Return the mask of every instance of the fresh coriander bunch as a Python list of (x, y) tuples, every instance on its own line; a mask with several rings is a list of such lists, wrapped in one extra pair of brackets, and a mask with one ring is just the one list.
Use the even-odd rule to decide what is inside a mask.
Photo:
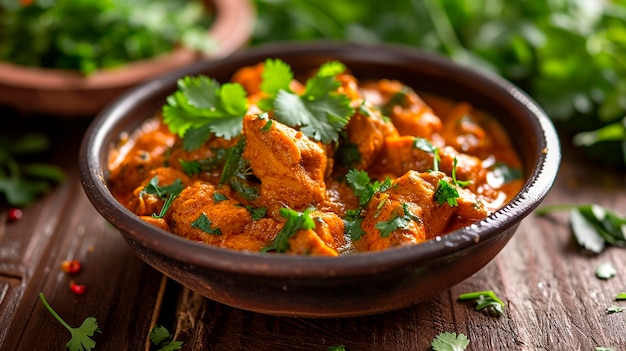
[(49, 68), (77, 70), (87, 75), (101, 69), (118, 66), (131, 62), (153, 57), (172, 51), (176, 45), (180, 44), (197, 51), (208, 52), (215, 46), (205, 32), (212, 18), (205, 13), (203, 3), (199, 0), (192, 1), (180, 0), (129, 0), (0, 0), (0, 60), (22, 65)]

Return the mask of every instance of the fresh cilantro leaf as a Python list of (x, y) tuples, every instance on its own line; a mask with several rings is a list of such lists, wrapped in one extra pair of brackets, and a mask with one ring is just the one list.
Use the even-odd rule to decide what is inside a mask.
[(167, 329), (163, 326), (159, 325), (155, 325), (150, 332), (149, 337), (150, 341), (158, 348), (158, 351), (169, 351), (180, 350), (183, 345), (183, 341), (174, 341), (173, 337)]
[(480, 310), (485, 308), (489, 311), (495, 312), (499, 316), (503, 314), (505, 306), (503, 302), (496, 296), (494, 292), (490, 290), (491, 291), (484, 291), (474, 292), (462, 294), (459, 296), (459, 300), (476, 300), (477, 304), (475, 308), (476, 310)]
[(402, 206), (403, 211), (403, 215), (401, 216), (397, 214), (394, 217), (387, 221), (383, 221), (376, 223), (375, 228), (379, 229), (381, 237), (385, 238), (398, 229), (408, 229), (410, 221), (421, 222), (421, 219), (412, 213), (406, 203), (403, 203)]
[(215, 80), (205, 76), (185, 76), (178, 81), (178, 90), (167, 98), (167, 104), (163, 106), (163, 120), (172, 132), (184, 138), (189, 150), (199, 147), (207, 140), (211, 133), (215, 133), (216, 136), (231, 139), (239, 135), (242, 129), (242, 121), (248, 109), (247, 96), (243, 87), (237, 83), (228, 83), (221, 85)]
[(350, 169), (346, 175), (346, 180), (356, 195), (359, 199), (359, 205), (363, 206), (368, 203), (373, 195), (378, 192), (383, 192), (391, 187), (391, 179), (387, 178), (381, 183), (377, 181), (371, 184), (371, 179), (366, 171), (354, 169)]
[(301, 131), (310, 138), (328, 144), (339, 140), (339, 133), (348, 122), (354, 111), (347, 96), (336, 92), (340, 84), (333, 75), (326, 75), (335, 71), (334, 65), (330, 69), (320, 68), (317, 75), (307, 80), (304, 93), (299, 95), (287, 90), (280, 90), (277, 94), (273, 104), (275, 113), (274, 118), (287, 125), (294, 127), (299, 126)]
[(283, 227), (271, 243), (266, 247), (261, 250), (261, 252), (265, 252), (274, 251), (279, 253), (285, 252), (290, 248), (289, 239), (300, 230), (308, 230), (316, 228), (314, 220), (310, 217), (308, 209), (303, 212), (298, 212), (288, 208), (280, 208), (280, 215), (287, 219)]
[(601, 347), (597, 347), (596, 346), (595, 351), (615, 351), (615, 349), (611, 348)]
[(363, 209), (359, 208), (360, 209), (348, 210), (346, 211), (346, 215), (343, 220), (344, 224), (344, 233), (350, 237), (352, 241), (359, 240), (365, 233), (361, 226), (361, 225), (365, 217), (361, 215)]
[(422, 138), (415, 138), (413, 145), (413, 147), (421, 150), (425, 152), (433, 154), (433, 164), (432, 171), (439, 171), (439, 164), (441, 160), (439, 153), (439, 149), (432, 144), (428, 139)]
[(220, 203), (218, 202), (224, 201), (228, 199), (228, 197), (222, 194), (216, 192), (214, 193), (213, 193), (212, 197), (215, 204)]
[(199, 174), (201, 171), (201, 163), (198, 161), (186, 161), (182, 159), (179, 159), (179, 162), (182, 168), (184, 173), (189, 176), (193, 176)]
[(352, 143), (344, 142), (340, 142), (338, 147), (335, 153), (335, 159), (337, 163), (347, 168), (352, 167), (361, 163), (362, 161), (362, 157), (357, 145)]
[(346, 351), (346, 347), (343, 345), (335, 345), (337, 346), (332, 346), (327, 349), (327, 351)]
[(289, 65), (280, 59), (266, 59), (264, 63), (263, 71), (261, 74), (262, 81), (260, 86), (261, 90), (265, 95), (258, 103), (259, 108), (264, 111), (269, 111), (274, 110), (273, 101), (281, 90), (291, 92), (290, 84), (294, 78), (294, 76)]
[(457, 163), (457, 159), (458, 158), (454, 157), (453, 162), (453, 166), (452, 170), (451, 175), (453, 182), (453, 184), (457, 186), (458, 187), (466, 187), (472, 181), (468, 180), (464, 181), (457, 180), (456, 175)]
[(267, 120), (267, 121), (261, 129), (261, 132), (265, 133), (270, 131), (271, 129), (272, 123), (273, 125), (273, 120)]
[(60, 323), (71, 333), (71, 339), (66, 343), (66, 347), (71, 351), (87, 351), (91, 350), (96, 346), (96, 342), (91, 338), (95, 332), (101, 333), (97, 323), (97, 319), (93, 317), (87, 317), (78, 328), (72, 328), (56, 313), (48, 303), (41, 291), (39, 294), (39, 298), (46, 308), (53, 316)]
[(403, 216), (396, 215), (389, 220), (379, 222), (375, 224), (375, 228), (379, 230), (381, 238), (385, 238), (390, 236), (389, 235), (398, 229), (404, 229), (408, 228), (409, 220)]
[(606, 309), (606, 313), (608, 314), (619, 313), (624, 311), (624, 307), (612, 306)]
[(154, 176), (148, 183), (140, 193), (140, 197), (144, 193), (156, 195), (158, 197), (165, 200), (164, 204), (159, 214), (153, 214), (152, 216), (155, 218), (162, 218), (165, 214), (169, 208), (172, 202), (182, 191), (185, 187), (181, 180), (177, 178), (172, 184), (165, 186), (160, 187), (158, 184), (158, 176)]
[(449, 206), (453, 207), (458, 205), (457, 199), (459, 196), (458, 192), (455, 186), (454, 186), (445, 180), (441, 179), (438, 184), (437, 190), (436, 190), (434, 195), (437, 202), (440, 206), (447, 202)]
[(466, 349), (470, 342), (470, 340), (463, 334), (459, 334), (447, 332), (443, 332), (436, 336), (431, 342), (431, 346), (434, 351), (462, 351)]
[(264, 217), (266, 217), (265, 216), (267, 212), (267, 208), (265, 207), (261, 207), (245, 206), (254, 221), (258, 220)]
[(579, 245), (595, 253), (599, 253), (603, 251), (606, 244), (619, 247), (626, 247), (626, 217), (595, 204), (588, 204), (584, 205), (560, 205), (546, 206), (539, 209), (535, 212), (538, 215), (543, 215), (560, 210), (570, 210), (570, 223), (572, 232), (578, 241)]
[(596, 276), (601, 279), (605, 279), (605, 280), (615, 276), (617, 272), (611, 263), (607, 262), (605, 262), (597, 267), (595, 271)]
[(616, 301), (621, 300), (626, 300), (626, 292), (620, 292), (622, 293), (618, 293), (615, 297), (615, 299)]
[(250, 165), (249, 161), (242, 157), (246, 142), (244, 137), (241, 137), (238, 141), (236, 145), (226, 150), (225, 163), (222, 172), (220, 182), (222, 184), (228, 184), (240, 195), (245, 199), (250, 201), (256, 199), (259, 195), (258, 187), (252, 185), (248, 179), (250, 173)]
[(197, 228), (209, 234), (210, 234), (218, 236), (222, 234), (220, 228), (211, 228), (212, 224), (210, 220), (206, 215), (207, 214), (203, 213), (194, 221), (190, 223), (193, 228)]

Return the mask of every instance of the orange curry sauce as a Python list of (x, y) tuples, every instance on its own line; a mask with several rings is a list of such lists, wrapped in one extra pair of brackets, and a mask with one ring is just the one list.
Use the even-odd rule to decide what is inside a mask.
[[(400, 82), (389, 80), (361, 82), (347, 72), (336, 77), (342, 84), (338, 91), (350, 97), (355, 112), (343, 132), (343, 144), (359, 152), (359, 158), (348, 166), (336, 144), (323, 144), (310, 139), (298, 130), (274, 120), (269, 129), (255, 104), (260, 97), (262, 64), (238, 70), (231, 81), (240, 82), (249, 94), (250, 111), (243, 121), (243, 135), (228, 141), (214, 136), (198, 150), (184, 151), (181, 138), (171, 133), (158, 114), (131, 135), (125, 135), (111, 153), (109, 185), (113, 195), (125, 206), (144, 220), (184, 238), (234, 250), (259, 251), (268, 246), (282, 229), (286, 221), (280, 213), (281, 208), (308, 212), (316, 228), (299, 230), (289, 237), (287, 254), (333, 255), (380, 250), (405, 245), (418, 244), (479, 220), (501, 207), (519, 191), (523, 183), (520, 160), (504, 130), (492, 117), (468, 104), (428, 95), (420, 96)], [(348, 210), (359, 208), (359, 200), (345, 178), (349, 168), (367, 171), (372, 181), (390, 179), (392, 184), (385, 190), (374, 194), (361, 210), (359, 238), (354, 240), (346, 232), (344, 219)], [(224, 154), (244, 136), (246, 142), (242, 157), (250, 165), (246, 183), (258, 189), (258, 197), (246, 199), (228, 185), (220, 183)], [(180, 179), (185, 186), (162, 218), (155, 218), (164, 205), (164, 198), (144, 191), (147, 183), (156, 176), (161, 187)], [(441, 179), (453, 184), (451, 177), (456, 159), (456, 179), (470, 182), (465, 186), (456, 186), (458, 193), (457, 206), (438, 202), (435, 195)], [(439, 171), (433, 171), (435, 153), (416, 147), (416, 138), (424, 138), (437, 148)], [(185, 173), (180, 160), (210, 165), (194, 176)], [(384, 232), (379, 223), (389, 223), (401, 215), (405, 220)], [(209, 221), (212, 231), (193, 225), (203, 214)], [(370, 106), (368, 114), (358, 107), (365, 101)], [(261, 218), (253, 216), (253, 209), (264, 209)], [(291, 88), (301, 92), (302, 85), (294, 81)]]

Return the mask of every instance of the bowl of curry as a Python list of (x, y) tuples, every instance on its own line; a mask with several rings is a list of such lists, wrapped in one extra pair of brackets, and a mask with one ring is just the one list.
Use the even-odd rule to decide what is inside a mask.
[(340, 317), (372, 314), (398, 309), (423, 301), (468, 278), (495, 257), (513, 235), (521, 221), (542, 201), (554, 182), (560, 160), (560, 148), (556, 131), (540, 107), (519, 89), (499, 77), (459, 65), (440, 56), (401, 46), (319, 42), (274, 44), (249, 49), (224, 59), (200, 62), (159, 77), (125, 94), (100, 113), (86, 132), (80, 152), (81, 179), (86, 194), (99, 213), (121, 232), (128, 244), (147, 263), (183, 285), (215, 301), (255, 312), (297, 317)]

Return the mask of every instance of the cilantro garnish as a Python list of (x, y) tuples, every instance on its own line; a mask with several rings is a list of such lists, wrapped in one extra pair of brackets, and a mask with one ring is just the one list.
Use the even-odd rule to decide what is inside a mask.
[(327, 351), (346, 351), (346, 347), (343, 345), (335, 345), (337, 346), (332, 346), (327, 349)]
[(570, 210), (570, 223), (572, 232), (578, 241), (579, 245), (595, 253), (601, 253), (607, 244), (613, 246), (622, 247), (626, 247), (626, 217), (595, 204), (588, 204), (584, 205), (560, 205), (546, 206), (539, 209), (535, 212), (538, 215), (544, 215), (554, 211), (563, 210)]
[(608, 314), (619, 313), (624, 311), (624, 307), (612, 306), (606, 309), (606, 313)]
[(242, 121), (248, 109), (246, 93), (243, 87), (237, 83), (228, 83), (221, 85), (216, 80), (203, 76), (191, 77), (187, 76), (178, 80), (178, 90), (167, 98), (167, 104), (163, 106), (163, 119), (172, 132), (184, 138), (184, 149), (191, 150), (199, 148), (209, 137), (212, 132), (217, 136), (231, 139), (239, 135), (242, 129)]
[(242, 157), (246, 141), (244, 137), (241, 137), (235, 146), (230, 148), (226, 151), (225, 162), (222, 172), (220, 182), (222, 184), (228, 184), (240, 195), (247, 200), (253, 200), (259, 196), (259, 191), (257, 187), (252, 185), (248, 180), (248, 176), (251, 174), (249, 161)]
[(304, 93), (300, 95), (285, 89), (279, 90), (273, 102), (274, 112), (274, 118), (287, 125), (294, 127), (298, 126), (305, 135), (317, 141), (321, 141), (326, 144), (338, 141), (339, 133), (348, 122), (354, 111), (347, 96), (336, 92), (337, 88), (341, 85), (334, 76), (344, 70), (345, 66), (338, 62), (332, 62), (322, 65), (315, 76), (307, 80)]
[(376, 181), (371, 184), (371, 179), (366, 171), (354, 169), (350, 169), (346, 175), (346, 180), (356, 195), (359, 199), (359, 205), (363, 206), (368, 203), (373, 195), (378, 192), (383, 192), (391, 187), (391, 179), (387, 177), (383, 183)]
[(220, 228), (211, 228), (212, 224), (210, 220), (206, 215), (205, 213), (202, 213), (195, 221), (191, 222), (191, 227), (200, 229), (206, 233), (218, 236), (222, 234)]
[(470, 342), (470, 340), (463, 334), (459, 334), (447, 332), (443, 332), (436, 336), (431, 342), (431, 346), (434, 351), (462, 351), (466, 349)]
[(141, 192), (140, 196), (144, 193), (156, 195), (158, 197), (165, 200), (164, 204), (159, 214), (151, 214), (155, 218), (162, 218), (170, 207), (171, 203), (182, 191), (185, 187), (181, 180), (177, 178), (173, 183), (167, 186), (160, 187), (158, 184), (158, 176), (154, 176), (148, 183)]
[(410, 221), (421, 222), (421, 219), (412, 213), (406, 203), (403, 203), (402, 206), (403, 211), (403, 215), (401, 216), (397, 214), (394, 217), (387, 221), (383, 221), (376, 223), (375, 228), (379, 230), (381, 237), (385, 238), (398, 229), (408, 229)]
[(149, 337), (150, 341), (159, 349), (156, 351), (169, 351), (180, 350), (183, 345), (183, 341), (174, 341), (172, 336), (168, 330), (164, 327), (160, 325), (155, 325), (150, 332)]
[(32, 133), (15, 138), (8, 136), (0, 135), (0, 200), (3, 194), (4, 198), (9, 205), (19, 207), (26, 206), (32, 203), (41, 195), (50, 190), (53, 184), (60, 183), (65, 177), (63, 170), (53, 165), (32, 162), (32, 157), (47, 150), (49, 146), (49, 140), (45, 135)]
[(615, 297), (615, 299), (616, 301), (621, 300), (626, 300), (626, 292), (620, 292), (622, 293), (618, 293)]
[(301, 230), (308, 230), (316, 228), (314, 220), (310, 217), (308, 209), (303, 212), (298, 212), (288, 208), (281, 208), (280, 211), (281, 216), (287, 219), (287, 220), (283, 227), (272, 242), (266, 247), (261, 250), (261, 252), (265, 252), (274, 251), (279, 253), (286, 252), (289, 248), (289, 238)]
[(413, 143), (413, 147), (421, 150), (425, 152), (433, 154), (433, 164), (432, 171), (439, 171), (439, 164), (441, 160), (439, 153), (439, 149), (433, 145), (430, 141), (424, 138), (415, 138)]
[(454, 184), (459, 187), (466, 187), (471, 181), (472, 180), (460, 181), (462, 180), (457, 180), (456, 175), (457, 164), (457, 160), (456, 155), (453, 160), (453, 166), (451, 174), (452, 179)]
[(475, 308), (476, 310), (480, 310), (485, 308), (489, 311), (495, 312), (499, 316), (503, 314), (505, 305), (504, 305), (503, 301), (498, 298), (493, 291), (489, 290), (490, 291), (484, 291), (474, 292), (462, 294), (459, 296), (459, 300), (476, 300), (477, 304)]
[(262, 207), (244, 206), (246, 209), (250, 214), (252, 219), (255, 221), (265, 217), (266, 213), (267, 213), (267, 209), (266, 207)]
[(361, 226), (361, 225), (365, 217), (361, 215), (363, 209), (359, 208), (360, 209), (348, 210), (346, 211), (346, 215), (343, 220), (344, 224), (344, 233), (350, 237), (352, 241), (359, 240), (365, 233)]
[(261, 110), (266, 111), (274, 110), (274, 100), (281, 90), (290, 91), (290, 84), (293, 80), (294, 76), (289, 65), (280, 59), (266, 59), (264, 63), (263, 70), (261, 74), (262, 81), (260, 87), (265, 95), (265, 97), (259, 101), (258, 105)]
[(596, 347), (595, 350), (596, 351), (616, 351), (612, 348), (600, 347)]
[(189, 176), (194, 176), (200, 173), (201, 171), (201, 163), (198, 161), (186, 161), (182, 159), (179, 159), (179, 162), (182, 168), (184, 173)]
[(71, 339), (64, 345), (71, 351), (76, 351), (91, 350), (96, 346), (96, 342), (90, 338), (96, 332), (101, 333), (102, 331), (98, 328), (97, 319), (93, 317), (87, 317), (78, 328), (72, 328), (56, 313), (48, 303), (43, 294), (40, 291), (39, 296), (40, 300), (57, 321), (63, 325), (71, 334)]
[(222, 194), (218, 193), (213, 193), (212, 198), (213, 198), (214, 204), (216, 204), (222, 201), (224, 201), (228, 199), (228, 197)]
[(438, 184), (437, 190), (436, 190), (434, 195), (437, 202), (440, 206), (447, 202), (449, 206), (453, 207), (458, 205), (457, 199), (459, 196), (458, 192), (455, 186), (443, 179), (441, 179)]

